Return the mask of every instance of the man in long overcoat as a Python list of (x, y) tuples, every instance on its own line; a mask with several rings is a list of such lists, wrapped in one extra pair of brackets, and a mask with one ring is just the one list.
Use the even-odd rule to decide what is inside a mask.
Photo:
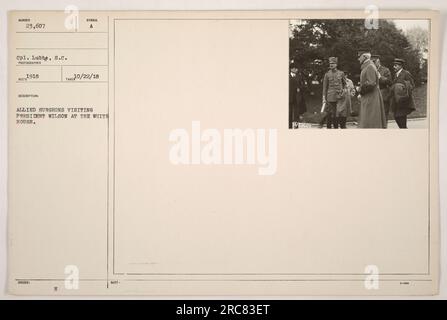
[(358, 59), (361, 65), (360, 84), (357, 90), (360, 95), (359, 127), (360, 128), (387, 128), (387, 123), (382, 96), (379, 87), (379, 74), (375, 65), (371, 60), (371, 55), (368, 50), (359, 51), (359, 55)]

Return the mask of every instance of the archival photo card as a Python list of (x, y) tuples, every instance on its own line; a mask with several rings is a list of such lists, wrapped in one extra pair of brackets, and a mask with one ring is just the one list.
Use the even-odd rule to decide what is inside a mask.
[(437, 11), (380, 11), (380, 16), (359, 11), (83, 11), (71, 6), (64, 11), (9, 11), (8, 46), (8, 291), (15, 295), (283, 296), (314, 295), (433, 295), (438, 293), (439, 257), (438, 128), (439, 34)]

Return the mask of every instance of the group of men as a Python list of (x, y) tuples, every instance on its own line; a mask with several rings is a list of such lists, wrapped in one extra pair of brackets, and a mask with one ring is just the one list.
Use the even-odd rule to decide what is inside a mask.
[(393, 77), (389, 69), (381, 64), (379, 55), (371, 55), (370, 50), (359, 50), (358, 57), (361, 71), (359, 85), (355, 88), (344, 72), (337, 69), (338, 61), (337, 57), (329, 57), (329, 70), (325, 75), (323, 81), (323, 107), (327, 128), (346, 128), (346, 118), (352, 112), (351, 103), (351, 97), (357, 93), (360, 100), (360, 106), (358, 124), (358, 128), (386, 128), (389, 111), (393, 112), (395, 120), (399, 128), (407, 128), (407, 116), (416, 109), (412, 95), (412, 91), (414, 87), (414, 80), (410, 73), (403, 68), (405, 63), (403, 59), (395, 58), (393, 64), (395, 73)]

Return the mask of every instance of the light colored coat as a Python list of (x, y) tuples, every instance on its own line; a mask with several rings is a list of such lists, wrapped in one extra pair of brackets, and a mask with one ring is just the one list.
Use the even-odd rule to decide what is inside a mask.
[(341, 117), (348, 117), (352, 112), (352, 104), (351, 99), (355, 94), (355, 88), (352, 81), (346, 77), (345, 81), (347, 86), (343, 89), (343, 99), (337, 101), (336, 116)]
[(359, 126), (361, 128), (387, 128), (387, 123), (382, 96), (379, 87), (379, 74), (375, 65), (371, 60), (367, 60), (361, 65), (360, 84), (360, 91), (361, 97), (360, 97)]

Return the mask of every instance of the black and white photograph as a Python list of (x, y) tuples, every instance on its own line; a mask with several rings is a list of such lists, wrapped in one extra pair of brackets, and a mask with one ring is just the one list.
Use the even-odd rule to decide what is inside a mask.
[(430, 28), (429, 20), (400, 20), (380, 19), (373, 22), (362, 19), (303, 19), (289, 21), (289, 129), (307, 128), (336, 129), (366, 128), (379, 129), (415, 129), (428, 127), (427, 113), (428, 79), (427, 72), (428, 68)]

